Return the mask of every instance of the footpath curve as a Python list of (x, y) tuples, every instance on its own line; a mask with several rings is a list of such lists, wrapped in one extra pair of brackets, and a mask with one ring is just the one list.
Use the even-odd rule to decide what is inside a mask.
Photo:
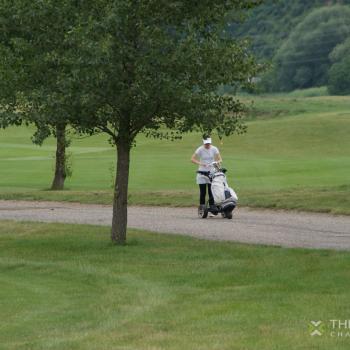
[[(233, 220), (222, 219), (220, 215), (206, 219), (199, 219), (196, 212), (196, 208), (142, 207), (130, 206), (128, 213), (128, 227), (142, 229), (161, 233), (182, 234), (205, 239), (233, 241), (247, 243), (273, 245), (288, 247), (296, 247), (345, 250), (350, 250), (350, 216), (338, 216), (325, 214), (290, 211), (259, 210), (257, 209), (239, 208), (234, 211)], [(0, 199), (0, 220), (74, 223), (78, 224), (111, 225), (112, 210), (110, 206), (59, 202), (8, 201)]]

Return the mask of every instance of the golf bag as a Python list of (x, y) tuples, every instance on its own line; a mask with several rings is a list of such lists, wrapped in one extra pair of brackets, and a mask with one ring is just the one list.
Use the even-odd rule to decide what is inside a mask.
[(213, 194), (215, 204), (224, 207), (228, 204), (232, 203), (235, 207), (236, 206), (238, 199), (236, 192), (230, 187), (228, 186), (226, 177), (224, 173), (223, 172), (219, 172), (215, 174), (214, 174), (213, 178), (211, 182), (211, 190)]
[(198, 212), (199, 217), (203, 218), (207, 217), (209, 212), (216, 215), (220, 212), (223, 218), (232, 219), (232, 212), (235, 208), (237, 204), (238, 197), (234, 190), (228, 186), (227, 180), (225, 174), (227, 170), (220, 167), (218, 163), (215, 162), (211, 164), (211, 171), (197, 171), (197, 173), (207, 176), (210, 180), (211, 184), (211, 189), (214, 199), (214, 205), (207, 204), (204, 209), (202, 206), (199, 207)]
[(237, 204), (238, 199), (237, 195), (233, 189), (228, 186), (226, 177), (224, 172), (218, 171), (213, 174), (212, 177), (211, 188), (214, 199), (215, 205), (220, 206), (223, 211), (232, 211)]

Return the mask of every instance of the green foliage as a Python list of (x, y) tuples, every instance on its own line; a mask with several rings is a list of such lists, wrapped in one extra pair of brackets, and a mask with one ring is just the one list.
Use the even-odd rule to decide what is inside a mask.
[[(0, 4), (0, 50), (1, 54), (0, 63), (0, 125), (5, 128), (10, 125), (33, 124), (37, 127), (32, 137), (33, 143), (40, 145), (51, 135), (58, 137), (62, 155), (69, 144), (65, 131), (70, 118), (76, 110), (72, 97), (72, 91), (68, 90), (65, 84), (69, 70), (65, 64), (69, 51), (64, 37), (74, 23), (79, 6), (70, 1), (50, 2), (19, 0), (12, 1), (2, 0)], [(64, 181), (65, 175), (64, 171), (57, 170), (66, 168), (71, 175), (70, 165), (65, 164), (65, 158), (63, 154), (56, 163), (56, 175), (61, 171)], [(59, 163), (63, 163), (61, 168)]]
[(67, 152), (65, 155), (65, 174), (67, 178), (69, 178), (73, 176), (73, 153), (71, 152)]
[(243, 130), (239, 117), (242, 110), (242, 105), (231, 97), (217, 95), (214, 93), (221, 84), (246, 85), (249, 78), (255, 75), (258, 69), (253, 59), (247, 52), (247, 43), (225, 38), (221, 34), (223, 16), (230, 9), (240, 10), (251, 7), (255, 1), (221, 1), (193, 3), (189, 2), (144, 2), (134, 3), (127, 1), (110, 2), (102, 1), (95, 4), (96, 16), (91, 17), (81, 25), (74, 28), (68, 33), (69, 44), (74, 47), (72, 69), (75, 73), (71, 78), (71, 83), (80, 82), (80, 113), (82, 117), (72, 121), (79, 130), (92, 133), (98, 130), (108, 133), (115, 144), (122, 142), (131, 146), (136, 135), (141, 132), (157, 137), (165, 136), (161, 131), (164, 126), (182, 133), (197, 128), (207, 132), (217, 128), (218, 133), (225, 134)]
[(249, 85), (248, 80), (257, 74), (258, 68), (247, 51), (247, 42), (222, 38), (222, 19), (229, 10), (244, 11), (256, 5), (259, 1), (219, 0), (212, 2), (203, 1), (199, 3), (146, 1), (135, 3), (128, 1), (71, 2), (67, 1), (49, 2), (22, 0), (15, 1), (3, 0), (0, 7), (0, 19), (3, 30), (0, 39), (2, 49), (0, 103), (7, 112), (34, 122), (39, 130), (33, 137), (38, 144), (53, 131), (57, 123), (73, 123), (78, 130), (90, 133), (101, 131), (108, 133), (115, 144), (122, 137), (129, 146), (140, 131), (156, 137), (162, 136), (160, 129), (165, 125), (180, 133), (197, 128), (207, 131), (217, 128), (218, 133), (225, 134), (244, 130), (239, 118), (243, 106), (231, 97), (221, 96), (214, 93), (220, 85)]
[(329, 79), (328, 82), (328, 89), (331, 94), (338, 95), (346, 95), (350, 94), (350, 37), (342, 43), (336, 46), (331, 53), (329, 57), (333, 64), (328, 74)]
[[(267, 0), (261, 5), (249, 12), (245, 22), (238, 24), (231, 24), (229, 16), (227, 30), (231, 36), (250, 39), (252, 51), (261, 61), (273, 60), (276, 67), (263, 75), (258, 90), (263, 92), (286, 91), (308, 87), (312, 87), (327, 84), (327, 74), (331, 64), (345, 56), (349, 44), (345, 44), (344, 40), (349, 36), (349, 20), (345, 17), (349, 17), (349, 10), (350, 0), (297, 0), (293, 1), (285, 0)], [(319, 18), (309, 27), (295, 35), (296, 28), (313, 13), (318, 13)], [(331, 21), (321, 13), (338, 11)], [(343, 4), (344, 14), (335, 9)], [(336, 45), (331, 55), (327, 57)]]
[(66, 49), (64, 36), (73, 23), (77, 10), (69, 1), (51, 2), (20, 0), (11, 1), (7, 0), (2, 0), (0, 4), (0, 22), (1, 26), (0, 41), (0, 47), (3, 54), (0, 63), (0, 104), (3, 108), (2, 119), (4, 118), (5, 112), (18, 122), (23, 120), (34, 123), (37, 127), (37, 131), (32, 138), (35, 143), (41, 144), (45, 138), (54, 133), (57, 124), (67, 124), (67, 116), (71, 114), (74, 107), (68, 98), (71, 91), (64, 90), (64, 82), (67, 70), (64, 64)]
[[(231, 17), (228, 17), (228, 25), (226, 29), (233, 37), (248, 37), (251, 41), (251, 46), (254, 54), (261, 59), (266, 60), (272, 59), (283, 42), (288, 39), (290, 33), (310, 12), (319, 7), (326, 5), (325, 0), (292, 0), (265, 0), (263, 4), (257, 7), (248, 13), (245, 22), (237, 24), (230, 22)], [(350, 4), (350, 0), (340, 2), (344, 4)], [(231, 15), (235, 18), (235, 14)], [(327, 1), (328, 6), (329, 1)]]
[(344, 59), (339, 62), (334, 64), (331, 68), (329, 72), (329, 76), (328, 89), (330, 94), (337, 95), (350, 95), (350, 56), (346, 56)]
[(294, 89), (325, 85), (327, 81), (327, 74), (330, 64), (329, 55), (336, 46), (344, 41), (350, 34), (350, 8), (343, 6), (333, 6), (331, 7), (325, 7), (315, 10), (311, 13), (296, 27), (287, 40), (278, 51), (274, 60), (276, 75), (275, 87), (282, 91), (290, 91)]
[(332, 63), (336, 63), (341, 61), (346, 58), (350, 56), (350, 36), (349, 38), (340, 44), (336, 46), (330, 54), (330, 56), (329, 56)]

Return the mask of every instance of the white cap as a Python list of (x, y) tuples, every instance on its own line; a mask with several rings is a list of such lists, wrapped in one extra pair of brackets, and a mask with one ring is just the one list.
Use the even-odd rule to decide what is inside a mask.
[(203, 144), (211, 144), (212, 143), (212, 139), (209, 137), (205, 139), (203, 139)]

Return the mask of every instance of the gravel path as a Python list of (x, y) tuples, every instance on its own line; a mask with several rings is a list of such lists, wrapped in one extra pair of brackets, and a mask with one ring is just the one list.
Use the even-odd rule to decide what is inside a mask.
[[(336, 216), (301, 212), (287, 211), (259, 210), (243, 208), (235, 209), (233, 220), (222, 219), (220, 215), (216, 217), (210, 217), (204, 220), (197, 217), (196, 208), (141, 207), (130, 207), (128, 222), (129, 227), (159, 232), (190, 235), (196, 237), (217, 240), (227, 240), (241, 242), (274, 245), (289, 247), (324, 248), (350, 250), (350, 216)], [(55, 202), (0, 201), (0, 220), (7, 220), (74, 223), (81, 224), (110, 225), (112, 211), (110, 206)]]

